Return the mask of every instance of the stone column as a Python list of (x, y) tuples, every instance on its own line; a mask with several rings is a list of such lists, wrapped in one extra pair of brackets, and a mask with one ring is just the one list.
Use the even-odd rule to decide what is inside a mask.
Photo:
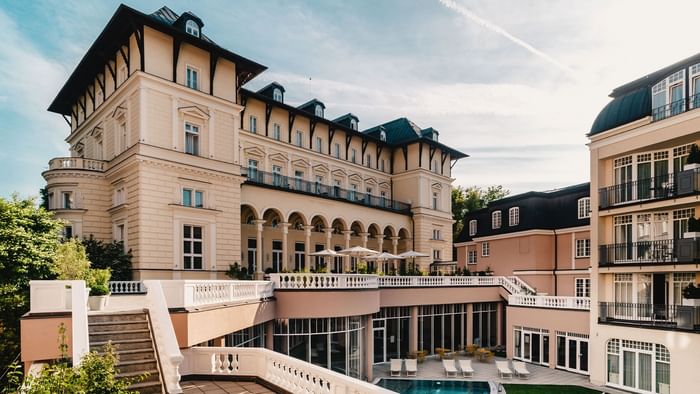
[(365, 327), (364, 346), (365, 344), (365, 358), (364, 362), (365, 376), (366, 380), (371, 382), (373, 379), (373, 363), (374, 351), (373, 347), (374, 343), (373, 330), (373, 322), (372, 315), (366, 315), (364, 318), (366, 322)]
[(264, 323), (265, 347), (265, 348), (270, 350), (274, 350), (274, 336), (273, 338), (274, 330), (274, 320), (271, 320)]
[[(504, 344), (502, 336), (503, 333), (502, 326), (504, 324), (503, 317), (504, 307), (503, 309), (504, 304), (500, 301), (497, 305), (496, 326), (497, 324), (497, 342), (496, 340), (497, 345), (501, 345)], [(550, 339), (551, 341), (551, 336)]]
[[(345, 230), (341, 233), (343, 233), (345, 241), (345, 249), (349, 249), (350, 247), (350, 242), (353, 231), (349, 230)], [(345, 272), (350, 271), (351, 267), (350, 266), (350, 256), (345, 256), (343, 260), (344, 262), (344, 270)]]
[[(324, 230), (326, 237), (326, 249), (330, 250), (334, 249), (332, 247), (332, 236), (334, 229), (332, 228), (324, 228)], [(330, 265), (335, 262), (334, 258), (324, 257), (323, 256), (323, 260), (325, 267), (325, 272), (330, 272)]]
[(305, 225), (307, 226), (303, 226), (303, 228), (305, 232), (305, 270), (301, 270), (303, 271), (312, 269), (311, 268), (311, 255), (310, 257), (311, 249), (311, 232), (313, 228), (313, 226), (309, 225)]
[(418, 335), (418, 306), (410, 306), (409, 344), (409, 352), (415, 352), (423, 349), (418, 349), (418, 342), (419, 344)]
[(263, 267), (263, 224), (267, 221), (259, 219), (253, 221), (256, 226), (257, 233), (256, 238), (256, 257), (254, 279), (257, 280), (262, 280), (264, 275), (262, 265)]
[[(378, 252), (381, 253), (383, 252), (383, 247), (384, 237), (386, 237), (382, 234), (378, 234), (376, 237), (378, 245)], [(378, 272), (383, 273), (387, 273), (385, 272), (384, 271), (384, 266), (387, 262), (388, 261), (385, 260), (381, 261), (376, 261)]]
[(289, 266), (288, 235), (289, 228), (291, 224), (286, 222), (278, 224), (281, 228), (282, 232), (282, 248), (283, 252), (282, 257), (282, 270), (287, 270)]
[[(392, 245), (392, 254), (397, 255), (398, 253), (398, 242), (400, 238), (401, 237), (395, 236), (391, 236), (393, 237), (390, 237)], [(398, 275), (399, 270), (397, 266), (396, 267), (397, 261), (395, 260), (393, 261), (392, 262), (392, 266), (394, 269), (396, 274)], [(399, 263), (400, 265), (400, 260)]]
[[(360, 237), (361, 235), (362, 243), (362, 247), (367, 248), (367, 244), (369, 235), (371, 235), (367, 232), (359, 233)], [(359, 258), (355, 258), (358, 259), (359, 261)]]
[(474, 343), (473, 320), (473, 303), (468, 303), (467, 306), (466, 311), (465, 326), (467, 335), (466, 338), (466, 346)]

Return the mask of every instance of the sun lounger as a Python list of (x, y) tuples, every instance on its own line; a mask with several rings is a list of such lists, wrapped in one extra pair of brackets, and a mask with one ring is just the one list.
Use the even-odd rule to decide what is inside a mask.
[(402, 359), (391, 359), (390, 362), (390, 372), (391, 376), (399, 376), (401, 375), (402, 367)]
[(458, 371), (457, 370), (455, 366), (455, 361), (452, 359), (445, 359), (447, 360), (442, 360), (443, 367), (445, 371), (446, 376), (449, 377), (456, 377)]
[(459, 366), (462, 373), (463, 377), (472, 377), (474, 372), (474, 371), (471, 365), (471, 360), (465, 360), (461, 359), (457, 362), (459, 362)]
[(406, 359), (405, 362), (405, 366), (406, 376), (416, 376), (417, 372), (417, 360), (415, 359)]
[(513, 374), (511, 370), (508, 366), (508, 362), (506, 361), (496, 361), (495, 363), (497, 367), (499, 374), (500, 378), (512, 378)]
[(515, 370), (515, 374), (519, 377), (522, 378), (527, 379), (530, 377), (530, 373), (527, 368), (525, 363), (520, 361), (513, 361), (513, 369)]

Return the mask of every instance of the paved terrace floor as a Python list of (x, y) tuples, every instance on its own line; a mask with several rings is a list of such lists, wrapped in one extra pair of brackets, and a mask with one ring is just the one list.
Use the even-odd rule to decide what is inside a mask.
[(237, 382), (231, 381), (187, 381), (181, 382), (181, 386), (185, 394), (261, 394), (273, 394), (274, 392), (263, 386), (253, 382), (247, 382), (241, 381)]
[[(462, 378), (460, 371), (457, 378), (446, 378), (440, 359), (430, 358), (418, 365), (417, 377), (406, 377), (405, 372), (401, 374), (401, 379), (465, 380), (478, 381), (489, 381), (499, 383), (528, 384), (565, 385), (573, 385), (591, 388), (605, 393), (618, 394), (629, 394), (623, 391), (591, 385), (588, 376), (526, 363), (531, 375), (529, 379), (521, 379), (517, 377), (503, 379), (499, 377), (495, 362), (485, 363), (472, 359), (472, 365), (474, 372), (473, 378)], [(399, 378), (390, 376), (389, 363), (374, 365), (373, 374), (375, 380), (379, 378)], [(461, 355), (460, 359), (470, 359), (472, 358)], [(496, 360), (502, 361), (507, 359), (497, 357)], [(512, 365), (509, 361), (509, 367), (513, 370)]]

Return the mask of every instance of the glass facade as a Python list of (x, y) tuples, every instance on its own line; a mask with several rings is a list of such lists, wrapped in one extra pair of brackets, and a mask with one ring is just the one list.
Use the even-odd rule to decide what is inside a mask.
[(418, 320), (418, 327), (419, 331), (418, 342), (418, 350), (425, 350), (430, 354), (434, 353), (436, 348), (444, 348), (452, 350), (463, 348), (466, 342), (466, 323), (467, 319), (466, 312), (466, 304), (450, 304), (446, 305), (431, 305), (419, 307)]
[(280, 319), (275, 321), (274, 330), (274, 350), (328, 369), (357, 378), (363, 378), (362, 365), (364, 347), (362, 334), (364, 326), (360, 316), (308, 319)]
[(651, 343), (621, 339), (610, 339), (607, 344), (607, 381), (608, 385), (639, 391), (663, 394), (671, 392), (670, 381), (670, 353), (665, 346)]
[(230, 347), (257, 347), (261, 348), (265, 347), (265, 324), (261, 324), (234, 332), (225, 336), (225, 346)]
[(473, 343), (482, 347), (493, 347), (497, 346), (497, 303), (475, 303), (473, 306)]
[(409, 348), (410, 307), (390, 307), (388, 308), (381, 308), (380, 312), (373, 314), (373, 334), (374, 348), (373, 362), (376, 363), (388, 362), (391, 358), (406, 358)]

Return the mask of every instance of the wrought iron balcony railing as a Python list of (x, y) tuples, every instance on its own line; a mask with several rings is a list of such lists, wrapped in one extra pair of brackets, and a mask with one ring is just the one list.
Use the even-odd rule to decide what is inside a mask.
[(696, 306), (657, 304), (625, 303), (613, 302), (599, 302), (599, 322), (603, 323), (648, 326), (660, 328), (672, 328), (693, 331), (700, 331), (700, 307)]
[(675, 263), (691, 263), (700, 261), (700, 239), (696, 238), (688, 238), (686, 239), (676, 239), (634, 242), (603, 245), (599, 246), (599, 265), (604, 266), (634, 264)]
[(347, 201), (376, 208), (386, 209), (406, 214), (410, 212), (410, 204), (384, 197), (372, 195), (367, 193), (361, 193), (355, 190), (344, 189), (338, 186), (331, 186), (316, 182), (312, 182), (294, 177), (289, 177), (281, 174), (271, 173), (250, 168), (244, 168), (243, 173), (246, 177), (248, 183), (268, 186), (283, 190), (287, 190), (296, 191), (332, 199)]
[(659, 121), (685, 112), (700, 107), (700, 94), (695, 94), (686, 99), (677, 100), (665, 105), (657, 107), (652, 109), (652, 122)]
[(613, 206), (657, 200), (700, 193), (700, 168), (671, 174), (665, 174), (657, 176), (619, 184), (599, 189), (599, 205), (602, 210)]

